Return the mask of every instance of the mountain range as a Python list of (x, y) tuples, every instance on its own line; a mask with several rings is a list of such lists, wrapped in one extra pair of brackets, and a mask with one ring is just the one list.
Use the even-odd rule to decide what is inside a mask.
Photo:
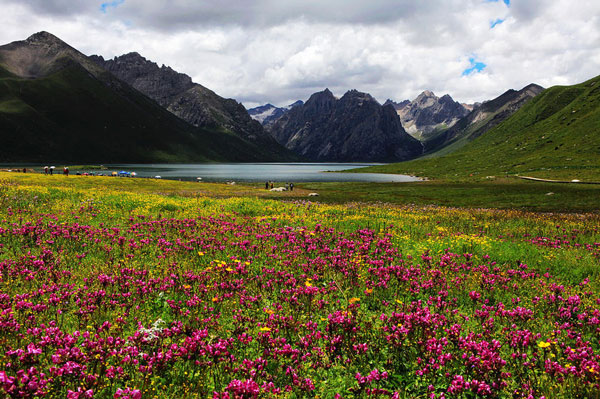
[(299, 105), (303, 105), (304, 101), (299, 100), (285, 107), (277, 107), (271, 104), (267, 104), (262, 106), (257, 107), (248, 109), (248, 113), (252, 118), (260, 123), (267, 129), (278, 119), (286, 113), (292, 108)]
[(259, 124), (252, 121), (242, 106), (233, 100), (224, 102), (232, 114), (240, 114), (239, 120), (247, 119), (249, 127), (256, 130), (236, 131), (228, 128), (228, 120), (220, 124), (202, 124), (192, 125), (102, 67), (95, 58), (89, 58), (48, 32), (39, 32), (24, 40), (0, 46), (0, 139), (4, 145), (0, 147), (0, 162), (43, 162), (47, 161), (80, 162), (194, 162), (217, 161), (275, 161), (295, 157), (274, 141)]
[(263, 128), (261, 124), (252, 119), (242, 104), (232, 99), (225, 99), (204, 86), (193, 82), (189, 76), (175, 71), (169, 67), (165, 66), (160, 67), (155, 63), (135, 52), (108, 60), (96, 55), (90, 56), (92, 60), (118, 78), (157, 102), (172, 113), (195, 127), (218, 128), (226, 129), (258, 147), (255, 151), (263, 152), (266, 148), (270, 153), (285, 152)]
[[(422, 158), (406, 162), (370, 168), (370, 172), (404, 173), (443, 179), (490, 178), (516, 174), (529, 176), (559, 178), (563, 180), (598, 180), (600, 173), (600, 76), (579, 84), (570, 86), (556, 86), (543, 90), (538, 85), (530, 85), (519, 91), (508, 91), (496, 99), (480, 106), (481, 112), (470, 116), (474, 123), (458, 133), (469, 135)], [(443, 137), (452, 140), (450, 135)], [(511, 115), (506, 117), (506, 110)]]
[(422, 144), (405, 132), (395, 111), (391, 105), (382, 106), (369, 94), (351, 90), (338, 100), (327, 88), (323, 91), (314, 94), (302, 105), (295, 106), (273, 123), (269, 131), (280, 144), (309, 160), (318, 161), (350, 162), (355, 161), (378, 161), (387, 162), (411, 159), (421, 154), (423, 150)]
[(518, 110), (527, 102), (542, 92), (544, 88), (535, 84), (531, 84), (518, 91), (511, 89), (494, 99), (483, 103), (478, 106), (464, 117), (455, 123), (449, 128), (430, 136), (426, 142), (426, 151), (431, 153), (437, 150), (443, 150), (444, 154), (450, 152), (475, 139), (507, 119)]
[(24, 40), (0, 46), (0, 162), (103, 162), (295, 161), (300, 160), (349, 162), (393, 162), (424, 158), (399, 165), (418, 165), (434, 177), (433, 165), (440, 165), (444, 172), (476, 170), (483, 159), (508, 170), (560, 168), (556, 160), (567, 164), (576, 158), (586, 170), (594, 167), (600, 148), (597, 138), (598, 114), (598, 78), (573, 86), (546, 89), (532, 83), (520, 90), (509, 90), (496, 98), (479, 104), (460, 104), (447, 95), (438, 98), (433, 92), (425, 91), (412, 101), (378, 103), (370, 94), (351, 90), (338, 99), (327, 89), (314, 94), (306, 101), (279, 108), (269, 104), (248, 111), (234, 99), (226, 99), (167, 66), (160, 66), (137, 53), (130, 53), (107, 60), (100, 56), (86, 56), (48, 32), (39, 32)]
[(431, 91), (426, 90), (416, 97), (413, 101), (405, 100), (399, 103), (388, 100), (384, 103), (393, 105), (401, 119), (402, 124), (405, 130), (414, 137), (425, 142), (431, 133), (440, 130), (451, 127), (461, 118), (467, 115), (470, 111), (467, 107), (453, 100), (451, 96), (447, 94), (439, 98)]

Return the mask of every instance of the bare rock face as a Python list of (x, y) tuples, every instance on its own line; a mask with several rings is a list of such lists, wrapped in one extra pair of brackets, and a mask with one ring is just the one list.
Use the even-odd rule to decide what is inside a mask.
[(356, 161), (385, 162), (401, 161), (416, 157), (422, 153), (423, 148), (420, 143), (405, 132), (392, 105), (381, 106), (375, 99), (368, 94), (352, 90), (348, 92), (340, 99), (336, 99), (330, 90), (326, 90), (313, 94), (305, 104), (293, 108), (274, 123), (270, 132), (280, 144), (302, 156), (315, 161), (354, 162)]
[(160, 67), (155, 63), (148, 60), (137, 53), (130, 53), (106, 61), (102, 56), (90, 56), (96, 63), (133, 87), (156, 101), (171, 112), (187, 122), (197, 127), (220, 127), (230, 131), (245, 139), (258, 144), (278, 147), (274, 140), (263, 128), (260, 123), (252, 119), (242, 104), (232, 99), (224, 99), (209, 89), (193, 82), (189, 76), (175, 71), (167, 66)]
[(461, 118), (468, 114), (469, 110), (461, 104), (455, 101), (447, 94), (439, 98), (431, 91), (426, 90), (411, 102), (406, 100), (394, 106), (401, 119), (403, 126), (407, 132), (415, 137), (420, 138), (426, 137), (430, 133), (438, 129), (447, 128), (452, 126)]
[(191, 78), (185, 74), (179, 73), (164, 65), (159, 68), (157, 64), (148, 61), (136, 52), (132, 52), (111, 60), (106, 61), (103, 57), (94, 55), (89, 57), (95, 62), (104, 67), (113, 74), (148, 96), (152, 98), (165, 108), (170, 104), (177, 95), (195, 86)]

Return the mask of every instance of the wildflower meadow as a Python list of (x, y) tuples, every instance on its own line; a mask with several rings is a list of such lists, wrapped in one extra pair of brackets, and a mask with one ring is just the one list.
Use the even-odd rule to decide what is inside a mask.
[(144, 182), (140, 179), (72, 176), (38, 176), (26, 179), (3, 173), (0, 177), (0, 397), (15, 398), (293, 398), (598, 398), (600, 390), (600, 214), (528, 213), (515, 210), (464, 209), (376, 204), (322, 204), (306, 201), (281, 201), (251, 197), (214, 198), (204, 192), (178, 194), (176, 182)]

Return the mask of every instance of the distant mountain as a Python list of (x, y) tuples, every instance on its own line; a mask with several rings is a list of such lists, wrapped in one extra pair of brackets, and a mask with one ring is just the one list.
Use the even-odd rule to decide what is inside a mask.
[(272, 104), (268, 104), (261, 106), (249, 109), (248, 110), (249, 115), (255, 120), (262, 124), (267, 129), (278, 119), (286, 113), (292, 108), (299, 105), (304, 105), (303, 101), (299, 100), (291, 104), (286, 107), (276, 107)]
[(276, 140), (287, 148), (302, 156), (314, 161), (334, 161), (338, 162), (371, 161), (389, 162), (414, 158), (422, 153), (422, 145), (405, 132), (392, 105), (381, 106), (371, 95), (353, 90), (349, 91), (339, 100), (327, 89), (321, 92), (313, 94), (305, 104), (294, 107), (276, 121), (270, 130)]
[(469, 110), (462, 104), (455, 101), (447, 94), (439, 98), (431, 91), (423, 91), (417, 98), (412, 101), (405, 100), (399, 103), (389, 100), (385, 103), (393, 105), (401, 119), (402, 124), (405, 130), (414, 137), (419, 139), (424, 140), (433, 132), (453, 126), (458, 120), (468, 114)]
[(404, 100), (399, 103), (392, 101), (394, 100), (388, 99), (387, 99), (385, 103), (382, 105), (392, 105), (396, 111), (399, 111), (403, 109), (407, 106), (411, 104), (410, 100)]
[(508, 91), (496, 99), (482, 104), (480, 112), (472, 115), (470, 119), (484, 118), (471, 124), (476, 127), (480, 121), (486, 126), (505, 110), (522, 105), (511, 115), (486, 131), (470, 130), (472, 136), (483, 132), (472, 140), (466, 140), (463, 146), (450, 153), (437, 152), (429, 157), (407, 162), (371, 168), (372, 172), (384, 170), (390, 173), (406, 173), (433, 178), (456, 179), (484, 179), (515, 174), (562, 180), (600, 181), (600, 75), (585, 82), (571, 86), (555, 86), (542, 91), (540, 86), (530, 85), (519, 91)]
[(0, 47), (0, 162), (176, 162), (269, 160), (274, 158), (258, 151), (256, 146), (234, 134), (215, 128), (196, 128), (167, 111), (158, 104), (119, 79), (78, 51), (48, 32), (39, 32), (26, 40), (14, 42)]
[(494, 99), (481, 104), (447, 130), (441, 132), (437, 135), (431, 137), (425, 142), (426, 152), (433, 152), (437, 150), (442, 150), (447, 153), (457, 149), (468, 142), (473, 140), (498, 125), (509, 117), (522, 107), (527, 102), (542, 92), (544, 88), (535, 84), (531, 84), (518, 91), (511, 89)]
[(177, 116), (196, 127), (219, 128), (229, 131), (258, 147), (254, 152), (258, 151), (264, 155), (272, 152), (273, 158), (282, 160), (290, 156), (282, 147), (278, 145), (259, 123), (252, 119), (242, 104), (232, 99), (225, 99), (200, 84), (194, 83), (189, 76), (175, 71), (167, 66), (160, 66), (144, 58), (139, 53), (134, 52), (107, 60), (100, 56), (93, 56), (89, 57), (96, 63), (133, 87), (156, 101), (162, 106)]

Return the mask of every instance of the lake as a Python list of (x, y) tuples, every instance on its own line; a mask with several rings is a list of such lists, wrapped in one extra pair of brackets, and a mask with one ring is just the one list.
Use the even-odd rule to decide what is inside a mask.
[(339, 171), (361, 167), (370, 166), (375, 164), (337, 163), (231, 163), (227, 164), (132, 164), (109, 165), (109, 170), (116, 170), (135, 171), (139, 177), (149, 177), (158, 176), (169, 179), (196, 180), (199, 176), (204, 181), (224, 181), (257, 182), (271, 181), (282, 182), (404, 182), (420, 181), (412, 176), (385, 174), (363, 173), (339, 173)]
[[(229, 181), (248, 182), (263, 182), (267, 181), (288, 182), (412, 182), (421, 180), (415, 177), (403, 175), (368, 173), (339, 173), (339, 171), (361, 167), (376, 165), (371, 163), (223, 163), (221, 164), (122, 164), (106, 165), (109, 170), (93, 170), (93, 172), (106, 174), (114, 171), (118, 172), (122, 171), (135, 172), (138, 177), (149, 177), (160, 176), (165, 179), (186, 180), (194, 181), (201, 177), (202, 181), (217, 182)], [(42, 171), (44, 165), (25, 165), (29, 168)], [(2, 167), (23, 168), (24, 165), (6, 164)], [(61, 174), (63, 165), (57, 165), (54, 173)], [(78, 171), (71, 168), (70, 173), (74, 174)], [(81, 171), (91, 171), (83, 169)]]

